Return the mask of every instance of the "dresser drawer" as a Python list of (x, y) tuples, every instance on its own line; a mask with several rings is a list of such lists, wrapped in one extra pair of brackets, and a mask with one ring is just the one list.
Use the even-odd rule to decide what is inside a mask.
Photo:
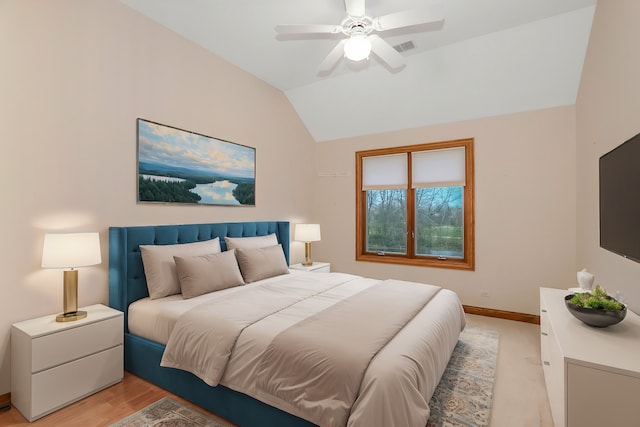
[(549, 344), (549, 332), (548, 315), (545, 306), (541, 304), (540, 313), (540, 328), (541, 350), (541, 359), (543, 366), (548, 365), (550, 360), (549, 357), (549, 352), (548, 348)]
[(34, 338), (32, 342), (32, 355), (31, 372), (36, 373), (49, 368), (122, 344), (123, 338), (123, 316), (118, 316), (105, 320), (72, 328), (55, 333)]
[(33, 375), (31, 389), (33, 393), (27, 413), (22, 413), (31, 421), (52, 412), (70, 403), (78, 400), (103, 388), (121, 381), (123, 374), (123, 346), (119, 345), (81, 359), (73, 361)]

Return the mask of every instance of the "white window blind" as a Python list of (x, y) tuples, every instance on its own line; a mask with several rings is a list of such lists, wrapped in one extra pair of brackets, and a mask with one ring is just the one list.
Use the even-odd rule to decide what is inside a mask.
[(465, 163), (465, 147), (450, 148), (417, 152), (412, 152), (412, 188), (462, 186), (466, 186)]
[(407, 153), (396, 154), (365, 157), (362, 158), (362, 190), (406, 189), (408, 186), (408, 176)]

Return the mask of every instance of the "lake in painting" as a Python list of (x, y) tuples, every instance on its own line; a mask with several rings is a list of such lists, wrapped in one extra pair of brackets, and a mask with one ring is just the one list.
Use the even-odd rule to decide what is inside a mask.
[(192, 191), (202, 197), (200, 203), (217, 204), (240, 204), (240, 202), (234, 198), (233, 191), (238, 185), (226, 180), (224, 181), (219, 181), (208, 184), (197, 184), (195, 188)]

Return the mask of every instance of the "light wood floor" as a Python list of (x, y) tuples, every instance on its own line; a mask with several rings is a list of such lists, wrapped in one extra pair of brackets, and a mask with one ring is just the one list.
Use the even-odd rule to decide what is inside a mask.
[(220, 419), (214, 415), (180, 398), (165, 390), (155, 386), (125, 371), (124, 381), (102, 391), (31, 423), (30, 423), (13, 407), (8, 411), (0, 413), (0, 426), (14, 427), (23, 426), (41, 427), (48, 426), (81, 427), (102, 427), (107, 426), (128, 416), (164, 397), (171, 397), (215, 418)]
[[(540, 333), (539, 326), (520, 322), (474, 315), (467, 315), (467, 324), (471, 326), (497, 330), (500, 335), (500, 346), (494, 396), (491, 412), (490, 427), (552, 427), (551, 415), (547, 398), (540, 359)], [(31, 426), (35, 427), (50, 426), (81, 427), (107, 426), (166, 396), (172, 397), (203, 412), (205, 411), (129, 373), (125, 373), (124, 381), (61, 410), (42, 418), (34, 423), (28, 423), (15, 408), (5, 412), (0, 412), (0, 426)]]

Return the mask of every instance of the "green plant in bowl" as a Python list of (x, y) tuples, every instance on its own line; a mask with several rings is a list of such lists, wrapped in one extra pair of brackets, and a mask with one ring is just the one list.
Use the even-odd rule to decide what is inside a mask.
[(603, 290), (598, 284), (595, 289), (591, 292), (577, 293), (573, 295), (569, 302), (579, 307), (590, 309), (597, 309), (613, 311), (623, 310), (624, 305), (608, 295), (604, 289)]
[(626, 306), (608, 295), (605, 290), (598, 286), (591, 292), (578, 293), (565, 296), (565, 303), (567, 308), (572, 315), (584, 323), (590, 326), (602, 328), (613, 325), (622, 321), (626, 315), (627, 310)]

